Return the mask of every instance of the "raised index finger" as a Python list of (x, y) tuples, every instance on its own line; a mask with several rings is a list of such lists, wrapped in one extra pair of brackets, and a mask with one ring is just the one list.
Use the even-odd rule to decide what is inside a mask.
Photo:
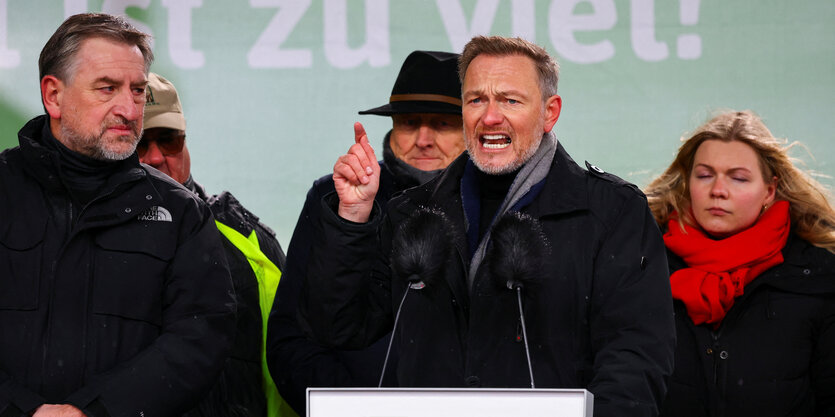
[(358, 158), (361, 165), (367, 175), (371, 175), (373, 172), (372, 165), (372, 161), (376, 162), (376, 157), (372, 147), (371, 147), (365, 130), (363, 126), (359, 121), (354, 123), (355, 142), (361, 146), (364, 152), (362, 153), (354, 153)]
[(359, 122), (354, 122), (355, 143), (361, 143), (361, 142), (364, 137), (366, 141), (368, 141), (366, 132), (363, 125)]

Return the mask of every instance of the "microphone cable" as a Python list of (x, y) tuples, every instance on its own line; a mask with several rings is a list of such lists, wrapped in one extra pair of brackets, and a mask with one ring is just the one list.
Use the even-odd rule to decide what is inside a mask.
[(520, 320), (521, 324), (523, 339), (525, 350), (530, 379), (531, 388), (535, 388), (534, 378), (532, 370), (532, 363), (530, 355), (528, 340), (527, 336), (525, 320), (523, 311), (521, 291), (521, 285), (517, 285), (515, 286), (518, 304)]
[[(487, 267), (496, 284), (515, 292), (519, 314), (519, 318), (530, 380), (531, 389), (535, 388), (532, 362), (522, 299), (522, 288), (526, 286), (531, 287), (538, 285), (542, 278), (544, 261), (550, 254), (550, 245), (538, 221), (529, 215), (511, 210), (503, 216), (496, 223), (492, 231), (491, 240), (486, 251)], [(517, 332), (517, 342), (519, 337)]]
[(415, 275), (410, 276), (410, 281), (399, 304), (395, 317), (392, 333), (387, 347), (381, 374), (380, 377), (377, 388), (381, 388), (383, 381), (395, 335), (401, 311), (410, 289), (418, 290), (425, 287), (424, 281), (417, 281), (413, 282), (411, 279), (414, 277), (420, 278)]
[(391, 335), (388, 345), (379, 381), (378, 388), (382, 386), (401, 312), (407, 296), (411, 290), (420, 290), (426, 287), (426, 282), (436, 282), (453, 249), (451, 245), (452, 239), (449, 223), (444, 213), (440, 210), (425, 207), (421, 207), (414, 212), (399, 227), (393, 237), (392, 244), (392, 252), (390, 260), (393, 276), (407, 277), (407, 286), (396, 312)]

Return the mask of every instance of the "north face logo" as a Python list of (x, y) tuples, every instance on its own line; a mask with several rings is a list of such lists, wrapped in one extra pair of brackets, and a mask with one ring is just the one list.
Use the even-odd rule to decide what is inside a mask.
[(151, 206), (143, 212), (137, 217), (138, 220), (147, 221), (157, 221), (172, 222), (172, 217), (170, 213), (166, 208), (159, 206)]

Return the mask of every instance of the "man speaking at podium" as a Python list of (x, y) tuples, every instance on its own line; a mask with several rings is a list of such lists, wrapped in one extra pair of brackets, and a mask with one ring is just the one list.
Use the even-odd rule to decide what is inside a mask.
[(547, 388), (585, 388), (594, 394), (594, 416), (655, 416), (666, 392), (666, 381), (672, 370), (675, 338), (672, 307), (664, 245), (644, 197), (636, 187), (587, 163), (584, 170), (571, 159), (552, 131), (561, 111), (561, 98), (557, 94), (558, 65), (543, 48), (521, 39), (477, 36), (467, 44), (458, 63), (462, 86), (464, 134), (468, 152), (455, 160), (437, 179), (406, 191), (383, 208), (373, 204), (381, 169), (360, 123), (355, 125), (355, 144), (334, 164), (335, 193), (323, 197), (324, 211), (312, 254), (300, 309), (301, 325), (320, 342), (341, 347), (361, 347), (394, 328), (395, 346), (399, 347), (398, 380), (403, 387), (532, 387)]

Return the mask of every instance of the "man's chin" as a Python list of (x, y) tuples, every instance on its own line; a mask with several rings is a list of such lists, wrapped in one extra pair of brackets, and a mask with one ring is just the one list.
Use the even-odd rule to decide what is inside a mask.
[(474, 155), (476, 156), (471, 158), (478, 169), (487, 174), (494, 175), (500, 175), (512, 172), (518, 168), (522, 164), (517, 164), (515, 160), (505, 161), (507, 160), (496, 160), (499, 158), (487, 158), (482, 155)]
[(135, 136), (130, 135), (128, 136), (122, 136), (118, 137), (113, 140), (102, 143), (98, 150), (98, 159), (111, 160), (124, 160), (131, 156), (135, 151), (138, 141)]
[(421, 162), (414, 162), (410, 165), (422, 171), (433, 171), (438, 170), (444, 168), (442, 164), (436, 160), (431, 162), (427, 161)]

